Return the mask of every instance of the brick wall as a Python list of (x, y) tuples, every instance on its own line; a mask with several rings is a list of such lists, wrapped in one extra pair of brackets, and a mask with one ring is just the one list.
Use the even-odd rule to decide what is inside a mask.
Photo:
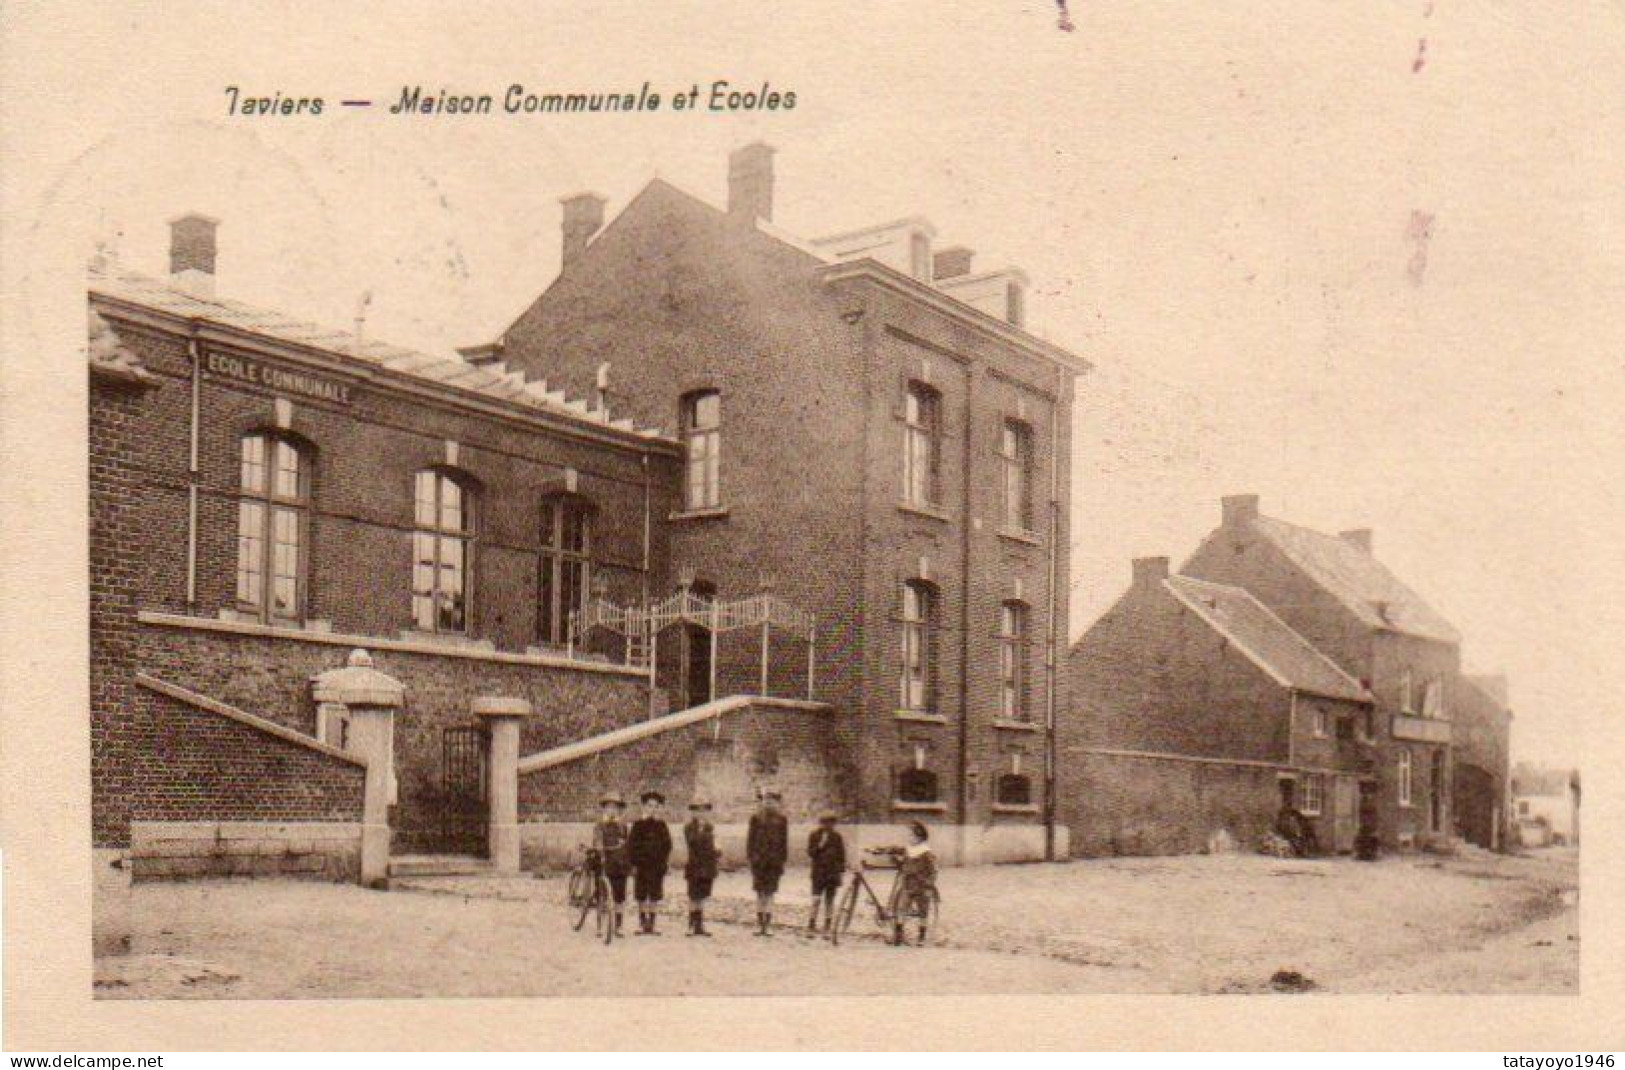
[(519, 787), (520, 822), (590, 821), (598, 814), (598, 800), (605, 791), (616, 791), (633, 804), (639, 792), (653, 787), (665, 794), (673, 822), (686, 819), (686, 806), (698, 793), (713, 803), (713, 820), (720, 823), (745, 821), (755, 808), (757, 788), (770, 784), (782, 793), (784, 810), (791, 821), (813, 821), (825, 806), (850, 815), (852, 806), (850, 777), (842, 775), (842, 759), (834, 744), (833, 715), (828, 709), (789, 709), (758, 705), (655, 735), (569, 763), (520, 775)]
[(1075, 857), (1196, 853), (1207, 850), (1210, 838), (1223, 829), (1244, 850), (1251, 850), (1273, 825), (1280, 799), (1276, 770), (1268, 768), (1135, 757), (1080, 754), (1068, 757), (1070, 779), (1080, 789), (1069, 820)]
[(1461, 678), (1451, 690), (1453, 698), (1451, 709), (1453, 755), (1452, 784), (1456, 826), (1473, 842), (1488, 847), (1495, 841), (1494, 826), (1499, 820), (1502, 843), (1510, 827), (1508, 796), (1510, 781), (1509, 737), (1511, 712), (1470, 681)]

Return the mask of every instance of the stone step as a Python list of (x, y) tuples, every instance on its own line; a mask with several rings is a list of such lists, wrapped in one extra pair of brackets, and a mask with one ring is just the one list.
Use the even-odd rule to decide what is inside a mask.
[(441, 877), (482, 875), (491, 873), (493, 869), (491, 860), (470, 855), (401, 855), (390, 858), (387, 874), (391, 877)]

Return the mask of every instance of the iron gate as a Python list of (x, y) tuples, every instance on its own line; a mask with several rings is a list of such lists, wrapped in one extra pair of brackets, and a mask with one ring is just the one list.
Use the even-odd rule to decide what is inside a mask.
[(438, 829), (439, 849), (446, 852), (482, 855), (487, 854), (488, 734), (482, 726), (448, 727), (443, 732), (442, 776)]

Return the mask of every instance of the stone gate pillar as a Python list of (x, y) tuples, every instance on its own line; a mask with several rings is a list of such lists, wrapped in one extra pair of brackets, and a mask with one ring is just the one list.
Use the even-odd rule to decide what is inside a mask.
[(370, 654), (361, 648), (350, 653), (345, 666), (320, 673), (312, 679), (313, 697), (331, 713), (334, 706), (342, 706), (349, 724), (345, 748), (366, 760), (361, 847), (361, 883), (371, 888), (386, 885), (392, 835), (388, 819), (389, 792), (393, 773), (393, 723), (395, 714), (404, 702), (404, 684), (374, 668)]
[(518, 816), (518, 768), (520, 731), (523, 719), (532, 713), (532, 705), (526, 699), (494, 696), (480, 696), (473, 699), (472, 712), (488, 725), (490, 738), (487, 786), (489, 831), (488, 835), (489, 857), (496, 873), (515, 874), (520, 870), (520, 846)]

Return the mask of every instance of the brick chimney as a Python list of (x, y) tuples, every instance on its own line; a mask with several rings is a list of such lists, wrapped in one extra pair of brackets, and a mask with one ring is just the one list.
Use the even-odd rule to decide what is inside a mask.
[(1259, 496), (1255, 494), (1225, 496), (1221, 500), (1222, 522), (1225, 527), (1236, 527), (1256, 519), (1259, 515)]
[(936, 252), (933, 258), (933, 280), (949, 279), (967, 275), (971, 273), (974, 254), (970, 248), (963, 246), (953, 246)]
[(212, 297), (214, 293), (218, 219), (194, 212), (185, 214), (170, 221), (170, 279), (174, 287), (197, 297)]
[(1170, 559), (1165, 556), (1137, 558), (1133, 560), (1133, 586), (1137, 589), (1156, 585), (1169, 578)]
[(1373, 530), (1368, 528), (1346, 530), (1340, 533), (1340, 539), (1366, 553), (1371, 553), (1373, 546)]
[(606, 199), (594, 193), (585, 192), (560, 199), (563, 206), (562, 229), (562, 268), (568, 268), (584, 250), (590, 240), (603, 226)]
[(728, 213), (752, 223), (757, 219), (772, 221), (774, 175), (773, 168), (774, 148), (762, 142), (754, 142), (735, 151), (729, 157), (729, 180)]

